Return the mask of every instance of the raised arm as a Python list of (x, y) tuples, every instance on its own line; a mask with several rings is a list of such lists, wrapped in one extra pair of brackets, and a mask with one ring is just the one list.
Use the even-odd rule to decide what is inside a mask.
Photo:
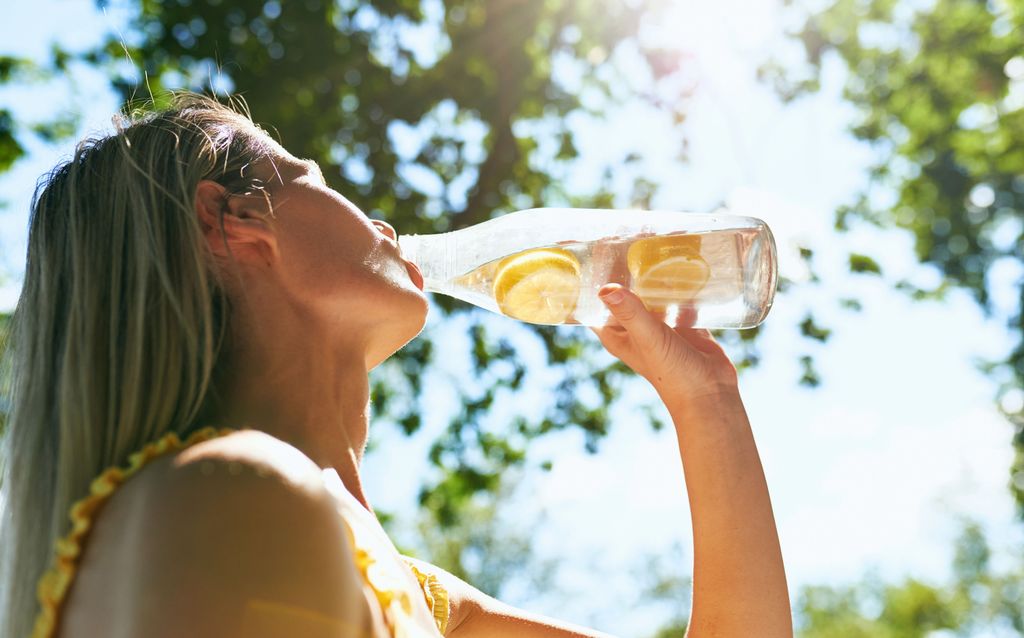
[(793, 634), (790, 603), (780, 546), (766, 482), (745, 409), (739, 394), (735, 368), (708, 331), (689, 328), (694, 316), (681, 314), (679, 327), (673, 329), (648, 312), (639, 298), (622, 287), (606, 286), (603, 292), (618, 289), (622, 296), (617, 304), (604, 297), (617, 324), (594, 330), (607, 350), (652, 384), (670, 412), (677, 435), (691, 512), (694, 542), (693, 601), (687, 637), (694, 638), (716, 637), (757, 638), (789, 637)]
[[(622, 302), (609, 305), (614, 318), (610, 325), (594, 330), (607, 350), (650, 381), (666, 405), (675, 425), (690, 504), (694, 539), (694, 592), (687, 638), (787, 638), (793, 635), (789, 598), (780, 547), (766, 483), (747, 416), (740, 398), (735, 367), (707, 331), (681, 327), (672, 329), (648, 312), (639, 298), (623, 288)], [(450, 594), (452, 615), (446, 636), (457, 638), (599, 638), (607, 635), (589, 629), (568, 625), (504, 605), (434, 566), (423, 566), (436, 574)], [(679, 318), (684, 325), (693, 315)]]

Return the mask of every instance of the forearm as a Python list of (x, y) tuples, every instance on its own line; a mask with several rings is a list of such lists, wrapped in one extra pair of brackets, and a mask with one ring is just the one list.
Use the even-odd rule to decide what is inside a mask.
[(731, 387), (719, 395), (689, 400), (662, 394), (676, 428), (691, 511), (694, 541), (694, 594), (688, 636), (695, 638), (707, 636), (757, 636), (766, 638), (792, 635), (792, 621), (783, 562), (768, 490), (748, 419), (737, 390)]

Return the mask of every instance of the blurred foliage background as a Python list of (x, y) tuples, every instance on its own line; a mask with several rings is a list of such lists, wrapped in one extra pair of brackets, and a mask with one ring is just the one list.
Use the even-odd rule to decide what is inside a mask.
[[(794, 1), (786, 2), (798, 27), (792, 35), (802, 43), (807, 63), (797, 68), (770, 62), (760, 71), (785, 99), (793, 100), (818, 88), (824, 60), (839, 58), (849, 73), (843, 96), (857, 109), (858, 116), (851, 129), (854, 136), (871, 144), (878, 157), (859, 198), (836, 211), (835, 228), (842, 233), (855, 218), (878, 226), (908, 229), (914, 234), (917, 260), (938, 267), (945, 277), (938, 286), (925, 290), (905, 281), (896, 286), (916, 299), (942, 298), (953, 286), (967, 290), (987, 315), (993, 312), (992, 286), (996, 270), (1018, 269), (1024, 258), (1024, 14), (1024, 2), (1013, 0), (982, 2), (971, 0), (939, 0), (923, 3), (895, 0), (840, 0), (825, 6)], [(998, 383), (1000, 396), (1024, 386), (1024, 278), (1016, 281), (1018, 306), (1008, 322), (1017, 344), (1005, 358), (981, 363)], [(1024, 516), (1024, 413), (1006, 413), (1015, 428), (1016, 461), (1010, 475), (1011, 488)], [(851, 268), (879, 270), (870, 256), (851, 257)]]
[[(568, 192), (562, 179), (579, 154), (569, 120), (576, 112), (599, 118), (616, 103), (640, 99), (667, 113), (680, 127), (686, 118), (687, 95), (675, 80), (685, 69), (685, 48), (650, 48), (640, 34), (669, 3), (553, 0), (378, 0), (364, 3), (352, 0), (132, 0), (130, 29), (87, 51), (53, 50), (48, 62), (0, 56), (0, 83), (38, 83), (83, 63), (103, 72), (128, 105), (160, 104), (167, 88), (244, 96), (255, 120), (269, 127), (290, 151), (319, 161), (329, 182), (372, 216), (389, 221), (402, 233), (433, 233), (462, 228), (515, 209), (557, 205), (602, 207), (649, 204), (659, 185), (638, 176), (626, 191), (612, 187), (611, 173), (636, 158), (622, 157), (608, 163), (605, 180), (589, 192)], [(980, 307), (991, 312), (991, 274), (1024, 254), (1024, 2), (861, 0), (806, 3), (784, 2), (805, 58), (799, 63), (765, 60), (760, 76), (788, 101), (818, 90), (824, 62), (839, 59), (848, 71), (845, 97), (859, 112), (851, 133), (875, 148), (877, 160), (858, 199), (836, 211), (835, 229), (842, 233), (855, 220), (913, 231), (917, 259), (942, 269), (942, 283), (927, 290), (902, 281), (896, 287), (917, 300), (942, 298), (952, 287), (969, 290)], [(617, 400), (630, 373), (623, 365), (598, 362), (599, 343), (579, 330), (521, 325), (521, 332), (544, 350), (548, 368), (557, 375), (552, 404), (542, 419), (518, 417), (499, 431), (485, 425), (499, 397), (521, 394), (526, 373), (517, 340), (489, 335), (477, 309), (439, 295), (433, 301), (446, 320), (465, 315), (470, 336), (468, 353), (481, 387), (456, 386), (461, 406), (428, 451), (433, 470), (420, 488), (422, 542), (414, 550), (497, 595), (517, 582), (544, 593), (553, 564), (531, 557), (529, 530), (508, 525), (501, 515), (504, 497), (519, 471), (546, 463), (527, 454), (532, 442), (555, 431), (578, 428), (592, 451), (611, 428), (608, 406)], [(985, 535), (968, 520), (956, 549), (955, 582), (937, 585), (914, 581), (808, 588), (795, 603), (801, 636), (971, 636), (994, 629), (1023, 635), (1024, 558), (1011, 573), (991, 574)], [(371, 374), (374, 415), (411, 436), (420, 430), (424, 413), (422, 380), (446, 350), (428, 331)], [(75, 112), (42, 122), (19, 122), (0, 104), (0, 173), (25, 154), (25, 140), (61, 141), (76, 131)], [(982, 363), (1000, 389), (995, 401), (1024, 384), (1024, 320), (1020, 304), (1009, 325), (1018, 345), (1004, 358)], [(686, 601), (690, 584), (662, 561), (645, 570), (650, 582), (638, 597)], [(1024, 414), (1003, 411), (1016, 430), (1017, 460), (1007, 479), (1024, 513)], [(740, 370), (757, 365), (757, 329), (720, 335), (734, 350)], [(792, 328), (812, 343), (827, 343), (832, 330), (810, 313)], [(850, 253), (849, 271), (880, 276), (881, 265), (871, 254)], [(793, 383), (813, 387), (820, 381), (812, 355), (798, 353), (801, 375)], [(685, 603), (679, 612), (658, 636), (681, 635), (686, 625)], [(846, 312), (857, 313), (858, 299), (825, 291)], [(579, 79), (572, 90), (560, 82), (555, 67)], [(800, 254), (813, 273), (816, 247), (806, 246)], [(662, 425), (647, 411), (652, 427)]]

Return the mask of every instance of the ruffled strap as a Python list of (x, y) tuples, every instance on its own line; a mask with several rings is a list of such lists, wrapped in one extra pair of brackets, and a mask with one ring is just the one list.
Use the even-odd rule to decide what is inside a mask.
[(427, 605), (431, 612), (441, 634), (445, 634), (450, 614), (450, 606), (448, 593), (434, 574), (421, 571), (413, 562), (403, 557), (417, 579), (423, 592)]
[[(350, 523), (345, 519), (345, 525), (353, 551), (355, 565), (363, 580), (373, 592), (381, 608), (390, 635), (399, 637), (422, 636), (423, 626), (418, 631), (414, 628), (412, 599), (407, 591), (408, 587), (402, 584), (404, 579), (380, 564), (371, 553), (361, 545)], [(446, 632), (449, 616), (449, 602), (447, 592), (433, 574), (427, 574), (416, 567), (407, 557), (401, 556), (405, 564), (409, 567), (419, 583), (422, 594), (436, 626), (442, 635)]]
[(234, 429), (207, 427), (194, 432), (183, 443), (175, 433), (169, 433), (129, 456), (128, 466), (108, 468), (92, 481), (89, 495), (75, 502), (70, 509), (71, 531), (55, 543), (55, 557), (51, 567), (40, 579), (37, 586), (37, 596), (40, 607), (30, 638), (51, 638), (55, 632), (59, 610), (73, 581), (85, 540), (93, 524), (93, 519), (97, 511), (123, 482), (135, 474), (152, 460), (170, 452), (181, 450), (197, 443), (231, 433)]

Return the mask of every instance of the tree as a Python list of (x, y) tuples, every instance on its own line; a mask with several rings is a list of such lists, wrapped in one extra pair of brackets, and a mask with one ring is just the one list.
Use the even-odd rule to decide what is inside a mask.
[[(860, 113), (851, 133), (874, 148), (877, 159), (859, 199), (837, 211), (835, 225), (840, 232), (859, 222), (911, 231), (919, 261), (937, 268), (943, 279), (936, 287), (922, 288), (908, 281), (897, 281), (895, 287), (918, 299), (942, 298), (953, 286), (968, 291), (987, 315), (1005, 316), (1016, 345), (1005, 358), (982, 365), (999, 385), (999, 398), (1024, 387), (1024, 279), (1019, 275), (1024, 264), (1024, 49), (1024, 1), (980, 2), (973, 0), (936, 0), (924, 4), (905, 0), (838, 0), (825, 4), (787, 1), (801, 27), (792, 34), (807, 58), (803, 69), (767, 63), (762, 73), (788, 101), (817, 89), (826, 62), (837, 59), (848, 72), (844, 96)], [(1012, 400), (1000, 403), (1015, 430), (1016, 459), (1011, 470), (1010, 485), (1024, 518), (1024, 411)], [(878, 263), (869, 256), (850, 255), (851, 271), (881, 273)], [(998, 301), (993, 292), (1012, 277), (1016, 300)]]
[(852, 586), (811, 586), (801, 590), (796, 607), (798, 635), (804, 638), (925, 638), (945, 629), (944, 635), (957, 636), (1024, 634), (1024, 616), (1019, 603), (1024, 587), (1024, 556), (1018, 555), (1012, 570), (996, 574), (990, 563), (990, 549), (981, 528), (973, 522), (966, 522), (955, 545), (952, 582), (940, 585), (929, 584), (911, 577), (896, 585), (885, 585), (868, 578)]

